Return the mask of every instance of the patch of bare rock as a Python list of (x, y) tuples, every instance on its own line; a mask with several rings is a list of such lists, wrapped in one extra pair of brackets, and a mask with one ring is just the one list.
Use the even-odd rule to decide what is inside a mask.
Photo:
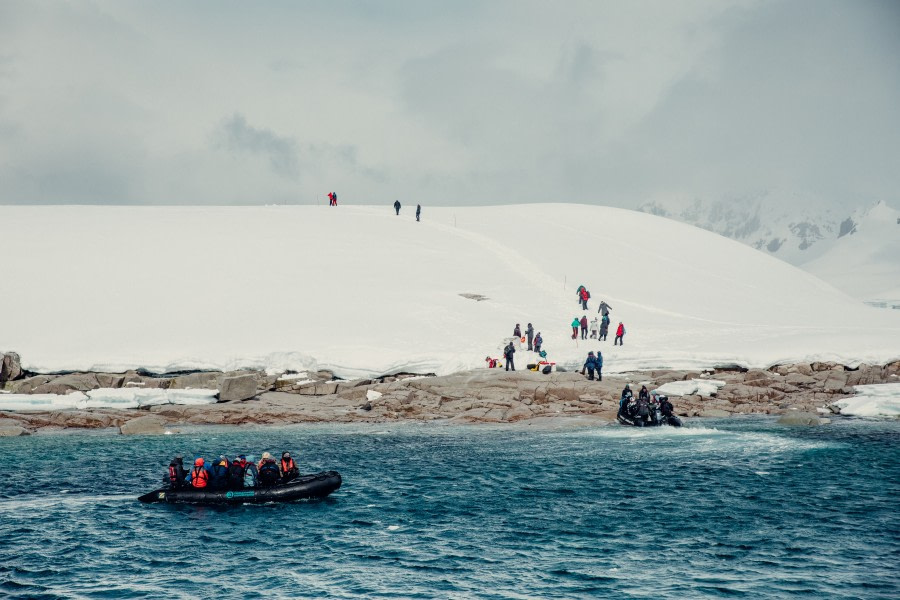
[(707, 377), (726, 382), (715, 395), (706, 398), (697, 395), (671, 398), (678, 416), (722, 418), (744, 414), (784, 415), (787, 424), (815, 424), (822, 421), (817, 414), (837, 400), (852, 395), (852, 385), (900, 382), (900, 360), (886, 365), (862, 365), (852, 368), (833, 363), (780, 365), (765, 369), (712, 369), (705, 372), (672, 370), (658, 370), (605, 376), (603, 381), (591, 381), (576, 372), (556, 372), (546, 375), (537, 372), (482, 369), (437, 377), (403, 373), (371, 379), (339, 380), (326, 370), (313, 375), (311, 380), (284, 379), (257, 371), (191, 373), (161, 377), (132, 371), (125, 373), (74, 373), (55, 375), (20, 375), (17, 379), (7, 380), (2, 388), (17, 393), (66, 393), (73, 390), (84, 391), (101, 387), (218, 388), (220, 402), (201, 406), (162, 405), (132, 410), (93, 409), (45, 412), (0, 412), (0, 435), (18, 435), (61, 428), (118, 428), (123, 433), (160, 433), (179, 425), (276, 425), (323, 422), (340, 423), (410, 421), (451, 423), (590, 424), (614, 422), (623, 385), (630, 382), (635, 392), (642, 383), (651, 389), (669, 382)]

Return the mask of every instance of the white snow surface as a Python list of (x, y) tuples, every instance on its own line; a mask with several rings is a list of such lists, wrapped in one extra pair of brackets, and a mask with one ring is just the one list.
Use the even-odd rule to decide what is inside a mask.
[(40, 411), (74, 409), (99, 408), (129, 409), (166, 404), (193, 405), (211, 404), (217, 402), (216, 395), (218, 391), (214, 389), (178, 389), (101, 388), (85, 392), (74, 392), (62, 395), (52, 394), (5, 394), (0, 397), (0, 410), (19, 411)]
[(855, 232), (841, 237), (834, 241), (825, 253), (801, 265), (803, 269), (847, 291), (854, 297), (870, 301), (884, 301), (889, 304), (900, 304), (900, 212), (883, 203), (878, 203), (858, 217)]
[[(403, 371), (444, 374), (484, 366), (485, 355), (498, 357), (516, 322), (542, 332), (549, 359), (569, 368), (581, 368), (588, 350), (603, 350), (605, 373), (652, 368), (701, 368), (724, 364), (759, 367), (788, 362), (832, 360), (848, 364), (881, 363), (900, 358), (900, 312), (869, 308), (809, 274), (737, 242), (685, 224), (639, 212), (598, 206), (551, 204), (440, 208), (425, 207), (419, 224), (407, 205), (397, 217), (388, 202), (380, 206), (160, 207), (59, 206), (3, 206), (0, 222), (0, 248), (9, 268), (0, 281), (0, 351), (19, 351), (25, 368), (39, 372), (66, 370), (120, 371), (142, 367), (158, 373), (201, 368), (229, 370), (244, 367), (303, 372), (328, 369), (345, 378)], [(570, 339), (572, 317), (594, 316), (601, 298), (612, 306), (609, 342)], [(591, 290), (590, 312), (582, 312), (574, 294), (579, 283)], [(627, 329), (624, 347), (611, 346), (620, 319)], [(535, 356), (521, 349), (514, 358), (521, 370)]]
[(834, 402), (835, 406), (839, 407), (842, 415), (873, 417), (885, 416), (894, 417), (900, 417), (900, 383), (891, 383), (887, 384), (878, 384), (854, 386), (855, 390), (859, 395)]
[(692, 380), (670, 382), (658, 387), (656, 390), (659, 394), (670, 396), (684, 396), (697, 394), (701, 396), (708, 397), (717, 392), (717, 390), (725, 385), (725, 381), (706, 379), (690, 379)]

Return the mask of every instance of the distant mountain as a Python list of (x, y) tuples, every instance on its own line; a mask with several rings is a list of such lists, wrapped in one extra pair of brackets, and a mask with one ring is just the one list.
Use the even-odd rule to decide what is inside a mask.
[(852, 296), (868, 301), (898, 298), (890, 290), (900, 291), (900, 213), (881, 202), (855, 209), (796, 194), (780, 194), (766, 193), (742, 198), (713, 201), (676, 199), (648, 202), (638, 208), (642, 211), (688, 223), (736, 240), (809, 271)]

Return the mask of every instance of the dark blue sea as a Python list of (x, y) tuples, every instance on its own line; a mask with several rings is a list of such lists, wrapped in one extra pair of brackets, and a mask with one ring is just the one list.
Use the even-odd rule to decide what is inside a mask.
[[(718, 421), (690, 421), (684, 429), (637, 430), (613, 426), (591, 429), (536, 430), (522, 427), (373, 426), (300, 426), (272, 429), (197, 428), (181, 434), (149, 437), (73, 434), (0, 439), (3, 466), (0, 490), (0, 598), (503, 598), (899, 598), (900, 589), (900, 421), (842, 419), (818, 428), (788, 428), (765, 418), (737, 418)], [(156, 488), (171, 456), (277, 452), (291, 450), (305, 472), (335, 469), (343, 473), (344, 486), (326, 500), (226, 508), (140, 504), (136, 496)]]

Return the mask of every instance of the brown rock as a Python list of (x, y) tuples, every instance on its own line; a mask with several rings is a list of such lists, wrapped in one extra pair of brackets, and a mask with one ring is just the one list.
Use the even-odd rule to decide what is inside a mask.
[(817, 414), (809, 412), (795, 411), (788, 411), (778, 419), (777, 423), (785, 425), (800, 426), (812, 426), (820, 424), (820, 420)]
[(0, 354), (0, 386), (9, 381), (15, 380), (21, 377), (23, 373), (21, 366), (21, 360), (19, 355), (14, 352), (9, 352), (4, 354)]
[(101, 387), (99, 382), (95, 373), (72, 373), (66, 375), (58, 376), (32, 389), (29, 393), (38, 394), (46, 393), (51, 394), (65, 394), (72, 391), (89, 391)]
[(26, 436), (32, 434), (28, 430), (20, 426), (0, 426), (0, 437), (13, 437)]
[(161, 417), (153, 415), (148, 415), (129, 420), (120, 427), (120, 433), (124, 435), (153, 434), (161, 434), (165, 432), (165, 425), (166, 421)]
[(824, 391), (829, 392), (834, 392), (839, 391), (846, 386), (848, 379), (848, 375), (846, 371), (831, 370), (829, 373), (822, 386)]
[(252, 398), (257, 395), (257, 379), (255, 375), (248, 374), (233, 376), (224, 376), (218, 380), (219, 400), (221, 402), (240, 401)]

